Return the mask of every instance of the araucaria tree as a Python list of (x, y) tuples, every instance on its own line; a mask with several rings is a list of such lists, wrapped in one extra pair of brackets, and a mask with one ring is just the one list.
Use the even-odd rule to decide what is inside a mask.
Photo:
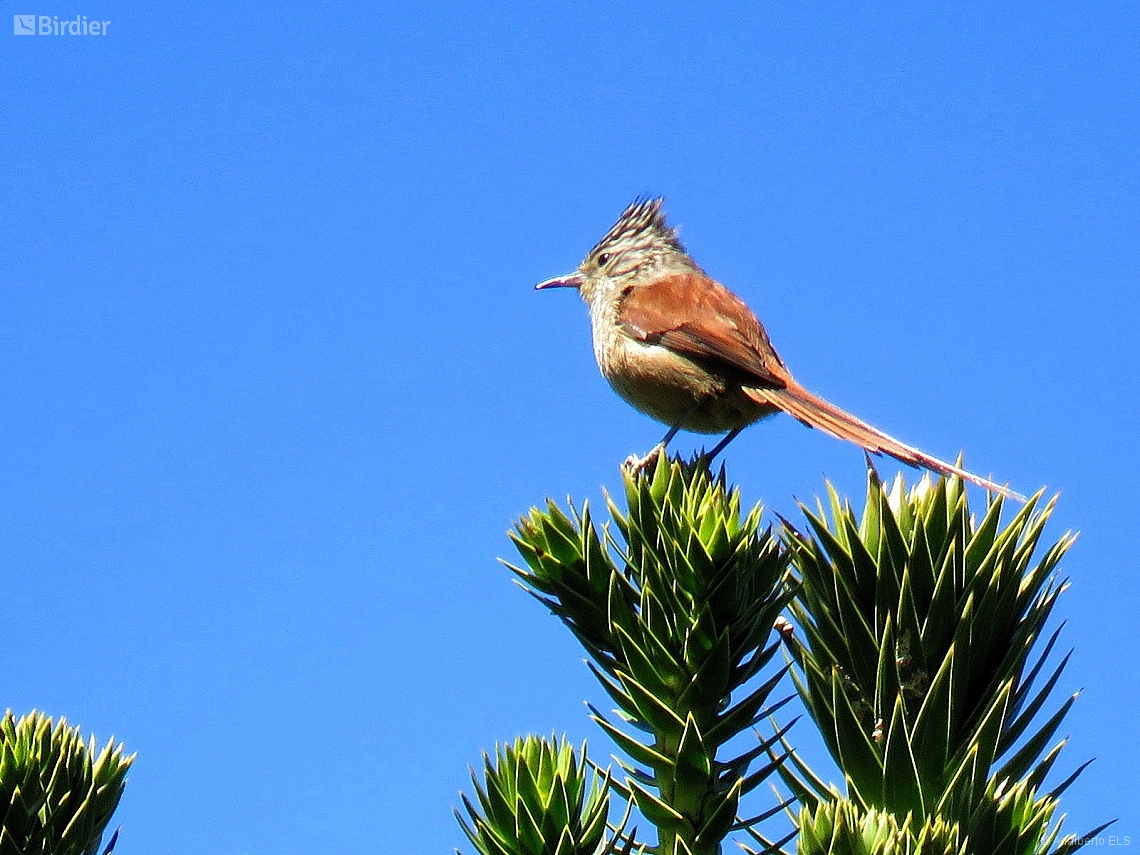
[[(121, 797), (134, 755), (124, 756), (122, 746), (110, 740), (99, 751), (94, 736), (86, 744), (76, 728), (36, 711), (17, 719), (9, 709), (0, 720), (0, 855), (99, 855), (104, 832)], [(108, 855), (113, 850), (118, 833), (114, 833), (101, 854)]]
[[(1061, 838), (1057, 799), (1084, 767), (1044, 789), (1064, 742), (1054, 737), (1074, 698), (1048, 707), (1067, 660), (1050, 661), (1060, 629), (1042, 639), (1063, 584), (1055, 574), (1073, 538), (1067, 534), (1037, 556), (1052, 505), (1034, 497), (1003, 525), (1003, 499), (991, 498), (978, 522), (959, 479), (922, 480), (909, 492), (900, 478), (887, 490), (871, 470), (861, 517), (828, 486), (828, 507), (804, 508), (806, 528), (780, 519), (777, 531), (763, 524), (760, 506), (742, 514), (740, 494), (700, 458), (688, 463), (662, 455), (648, 473), (623, 469), (625, 509), (606, 499), (611, 522), (597, 527), (588, 505), (532, 509), (511, 534), (523, 563), (511, 567), (525, 588), (564, 622), (588, 653), (590, 667), (616, 708), (612, 716), (590, 705), (592, 718), (620, 749), (620, 776), (599, 768), (564, 742), (527, 737), (486, 758), (482, 785), (475, 773), (476, 800), (464, 797), (466, 833), (482, 855), (600, 855), (650, 851), (663, 855), (717, 855), (731, 833), (743, 834), (749, 853), (782, 853), (792, 844), (801, 855), (927, 853), (962, 855), (1047, 855), (1072, 851), (1091, 835)], [(828, 784), (793, 751), (788, 701), (797, 696), (841, 771), (842, 784)], [(646, 840), (629, 828), (631, 812), (654, 826), (656, 839)], [(625, 805), (609, 816), (611, 793)], [(794, 695), (781, 690), (790, 667)], [(770, 797), (778, 788), (791, 791), (787, 800)], [(780, 722), (758, 734), (761, 721)]]

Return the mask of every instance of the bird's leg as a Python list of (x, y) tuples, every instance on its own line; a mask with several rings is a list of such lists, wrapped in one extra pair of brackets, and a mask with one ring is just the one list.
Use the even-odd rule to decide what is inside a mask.
[(646, 471), (655, 464), (660, 454), (666, 451), (668, 443), (674, 438), (684, 424), (695, 412), (702, 402), (698, 400), (693, 405), (674, 426), (669, 429), (661, 441), (642, 458), (631, 454), (624, 463), (625, 468), (629, 469), (637, 475)]
[(668, 431), (664, 438), (643, 457), (633, 454), (624, 461), (624, 467), (635, 474), (640, 474), (654, 467), (660, 455), (665, 452), (668, 444), (674, 437), (679, 430), (680, 426), (675, 426)]
[(706, 461), (711, 464), (712, 460), (731, 442), (742, 432), (743, 428), (735, 428), (728, 433), (705, 457)]
[(680, 430), (680, 424), (679, 424), (672, 427), (665, 435), (662, 440), (658, 443), (658, 447), (664, 449)]

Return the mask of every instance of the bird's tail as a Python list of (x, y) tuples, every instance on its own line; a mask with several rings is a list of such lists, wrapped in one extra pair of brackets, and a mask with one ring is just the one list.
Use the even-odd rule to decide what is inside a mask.
[(789, 379), (785, 388), (745, 388), (745, 393), (759, 404), (773, 406), (791, 415), (805, 425), (818, 429), (836, 438), (855, 443), (870, 453), (887, 454), (909, 465), (922, 467), (943, 475), (952, 475), (1007, 497), (1025, 501), (1025, 497), (996, 482), (973, 474), (960, 467), (927, 454), (918, 449), (905, 444), (805, 389), (793, 380)]

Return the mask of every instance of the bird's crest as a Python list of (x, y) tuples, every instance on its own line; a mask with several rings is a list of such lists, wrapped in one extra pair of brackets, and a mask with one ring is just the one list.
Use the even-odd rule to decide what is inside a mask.
[(668, 225), (663, 209), (664, 197), (651, 198), (639, 197), (625, 209), (617, 221), (591, 251), (591, 256), (605, 249), (651, 248), (655, 245), (663, 244), (684, 253), (675, 229)]

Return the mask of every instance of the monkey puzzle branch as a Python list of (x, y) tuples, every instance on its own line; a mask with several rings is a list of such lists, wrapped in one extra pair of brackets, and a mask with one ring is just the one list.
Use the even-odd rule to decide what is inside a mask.
[(797, 759), (781, 770), (802, 804), (799, 851), (805, 855), (849, 852), (950, 852), (968, 855), (1060, 855), (1079, 848), (1077, 837), (1057, 841), (1061, 821), (1053, 821), (1060, 795), (1080, 770), (1046, 793), (1044, 784), (1065, 741), (1055, 736), (1075, 697), (1069, 695), (1048, 715), (1049, 699), (1069, 657), (1047, 664), (1061, 628), (1045, 636), (1050, 614), (1065, 585), (1057, 576), (1060, 560), (1076, 538), (1067, 532), (1035, 558), (1055, 500), (1040, 505), (1040, 493), (1003, 523), (1003, 499), (991, 499), (980, 516), (973, 513), (960, 479), (925, 479), (907, 492), (900, 476), (889, 488), (870, 470), (865, 510), (860, 517), (829, 485), (828, 507), (803, 508), (810, 529), (802, 533), (786, 523), (784, 537), (801, 584), (791, 610), (804, 637), (789, 636), (797, 690), (845, 777), (846, 798), (824, 785)]
[[(769, 667), (778, 643), (769, 641), (775, 620), (789, 600), (786, 555), (769, 529), (760, 530), (760, 507), (741, 518), (739, 490), (727, 488), (723, 472), (714, 479), (705, 464), (668, 460), (662, 454), (653, 473), (623, 473), (628, 511), (622, 512), (608, 499), (609, 510), (621, 541), (593, 524), (588, 506), (565, 513), (552, 502), (519, 521), (512, 537), (527, 567), (511, 567), (525, 586), (567, 625), (591, 655), (591, 668), (615, 703), (619, 717), (639, 731), (635, 737), (591, 706), (594, 718), (629, 758), (621, 763), (629, 776), (623, 789), (658, 830), (657, 851), (663, 855), (687, 852), (714, 855), (737, 822), (738, 801), (774, 771), (781, 759), (771, 760), (768, 753), (778, 736), (735, 757), (721, 757), (725, 744), (784, 703), (768, 704), (784, 669)], [(750, 765), (759, 757), (768, 762), (750, 773)]]

